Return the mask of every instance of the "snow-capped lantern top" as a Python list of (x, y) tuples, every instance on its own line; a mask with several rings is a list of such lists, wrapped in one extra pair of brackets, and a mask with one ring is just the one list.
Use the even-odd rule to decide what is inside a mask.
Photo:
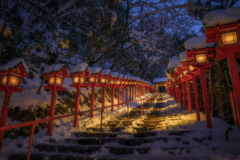
[(187, 40), (184, 44), (184, 45), (187, 51), (188, 50), (200, 49), (202, 48), (215, 47), (215, 43), (206, 43), (206, 37), (205, 35), (201, 35), (203, 36), (195, 37), (191, 38)]
[(70, 71), (73, 82), (74, 83), (69, 86), (75, 87), (79, 87), (83, 85), (84, 83), (85, 85), (86, 77), (90, 75), (90, 72), (88, 68), (88, 64), (84, 62), (81, 63), (77, 65), (73, 68)]
[(28, 70), (27, 66), (22, 58), (16, 58), (6, 64), (2, 66), (0, 66), (0, 90), (10, 91), (15, 92), (21, 92), (22, 90), (20, 87), (20, 81), (23, 77), (27, 77), (28, 75)]
[(232, 7), (234, 8), (229, 8), (227, 9), (214, 11), (209, 13), (204, 16), (204, 21), (206, 28), (206, 42), (216, 42), (218, 46), (216, 47), (217, 53), (215, 60), (218, 61), (227, 58), (230, 53), (231, 55), (239, 57), (240, 55), (240, 51), (239, 53), (240, 47), (240, 7)]
[(69, 73), (65, 65), (63, 64), (52, 64), (54, 65), (47, 66), (43, 72), (44, 75), (47, 79), (48, 77), (48, 85), (43, 88), (52, 90), (54, 89), (59, 90), (64, 90), (66, 89), (62, 87), (63, 82), (64, 78), (68, 77), (69, 75)]
[(229, 8), (220, 10), (215, 10), (208, 13), (204, 15), (203, 20), (202, 19), (203, 24), (206, 28), (220, 26), (220, 25), (224, 25), (233, 23), (238, 22), (240, 21), (240, 7), (231, 7), (233, 8)]
[(79, 64), (74, 67), (70, 70), (70, 74), (72, 74), (82, 72), (89, 72), (88, 68), (88, 64), (84, 62), (83, 62)]

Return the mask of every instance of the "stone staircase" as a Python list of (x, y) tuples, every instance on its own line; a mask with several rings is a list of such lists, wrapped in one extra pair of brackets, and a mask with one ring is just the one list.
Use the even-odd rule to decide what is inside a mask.
[[(93, 159), (102, 160), (115, 160), (119, 159), (128, 160), (132, 159), (145, 160), (151, 159), (152, 160), (169, 160), (173, 159), (186, 160), (206, 160), (211, 159), (204, 155), (199, 155), (191, 156), (195, 153), (197, 153), (199, 149), (197, 146), (211, 140), (212, 136), (211, 134), (202, 136), (197, 132), (196, 137), (188, 136), (193, 132), (189, 130), (161, 130), (161, 123), (166, 120), (166, 115), (162, 115), (161, 111), (164, 106), (163, 103), (159, 103), (162, 99), (158, 99), (154, 108), (140, 122), (136, 121), (141, 114), (140, 108), (132, 110), (129, 115), (122, 116), (113, 121), (109, 121), (107, 124), (103, 125), (102, 141), (102, 145), (99, 145), (100, 130), (99, 126), (88, 128), (88, 132), (76, 132), (72, 133), (74, 138), (66, 138), (60, 141), (56, 140), (53, 138), (42, 143), (34, 144), (34, 148), (31, 157), (32, 160), (95, 160)], [(8, 160), (26, 160), (26, 153), (16, 153), (9, 155)], [(124, 132), (127, 127), (130, 127), (137, 132), (133, 133)], [(208, 148), (214, 152), (220, 152), (217, 147), (208, 146)]]

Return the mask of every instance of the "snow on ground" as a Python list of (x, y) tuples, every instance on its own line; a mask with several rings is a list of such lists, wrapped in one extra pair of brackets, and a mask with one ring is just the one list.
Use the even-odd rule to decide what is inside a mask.
[[(164, 134), (173, 130), (183, 131), (184, 130), (191, 131), (185, 136), (180, 136), (186, 143), (190, 143), (186, 146), (193, 149), (191, 153), (186, 152), (186, 156), (189, 160), (193, 157), (209, 157), (213, 160), (240, 160), (240, 129), (236, 126), (232, 126), (220, 119), (212, 117), (213, 128), (206, 128), (206, 120), (198, 121), (197, 122), (195, 113), (187, 113), (187, 111), (182, 109), (171, 96), (164, 94), (166, 95), (162, 95), (162, 101), (164, 105), (162, 109), (162, 115), (166, 115), (166, 119), (161, 122), (161, 125), (157, 126), (159, 129), (158, 133), (155, 138), (165, 137), (171, 139), (171, 135)], [(100, 119), (100, 115), (96, 115), (94, 119), (85, 118), (80, 121), (78, 128), (73, 128), (69, 118), (55, 121), (60, 126), (55, 126), (54, 129), (53, 138), (59, 141), (63, 140), (63, 138), (72, 137), (71, 131), (85, 131), (87, 127), (95, 126), (99, 125)], [(145, 159), (147, 156), (156, 157), (156, 159), (170, 156), (168, 152), (166, 152), (161, 148), (176, 147), (181, 147), (185, 144), (180, 144), (175, 141), (170, 140), (167, 143), (161, 140), (159, 140), (152, 143), (145, 143), (140, 146), (143, 147), (151, 147), (147, 155), (139, 155), (136, 153), (134, 158)], [(8, 139), (4, 140), (3, 153), (23, 151), (25, 152), (28, 145), (28, 138), (21, 137), (17, 139)], [(111, 120), (123, 113), (127, 111), (127, 107), (118, 109), (114, 112), (106, 112), (104, 115), (104, 122)], [(39, 143), (52, 138), (44, 135), (47, 133), (45, 128), (35, 135), (34, 140), (35, 143)], [(109, 154), (109, 150), (105, 148), (106, 144), (104, 144), (101, 152), (96, 152), (93, 156), (105, 155)], [(121, 134), (117, 138), (133, 138), (133, 135)], [(140, 123), (146, 116), (142, 116), (133, 123), (133, 127), (138, 123)], [(180, 154), (184, 152), (180, 149), (175, 151)], [(194, 139), (196, 138), (203, 142), (197, 143)], [(134, 132), (130, 127), (125, 131)], [(201, 119), (204, 118), (205, 114), (201, 113)], [(0, 157), (0, 159), (5, 160), (4, 157)], [(110, 145), (115, 145), (117, 144), (111, 143)], [(17, 146), (23, 146), (20, 148)]]

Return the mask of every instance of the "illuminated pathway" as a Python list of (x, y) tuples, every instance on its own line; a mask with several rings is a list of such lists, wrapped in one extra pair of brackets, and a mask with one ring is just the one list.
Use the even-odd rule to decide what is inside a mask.
[[(209, 160), (222, 158), (236, 160), (240, 159), (239, 153), (239, 147), (235, 146), (240, 144), (240, 133), (239, 129), (233, 126), (230, 126), (225, 122), (221, 120), (213, 118), (213, 129), (206, 128), (205, 121), (196, 121), (196, 113), (189, 114), (185, 111), (170, 97), (168, 95), (162, 94), (157, 97), (154, 101), (154, 107), (143, 111), (148, 114), (141, 116), (139, 108), (133, 109), (129, 116), (129, 122), (126, 116), (119, 116), (114, 120), (109, 121), (104, 127), (103, 139), (102, 140), (103, 145), (99, 147), (99, 135), (97, 126), (88, 128), (88, 132), (74, 132), (72, 137), (61, 139), (45, 138), (45, 142), (38, 143), (34, 145), (33, 159), (42, 160), (46, 159), (51, 160), (87, 160), (95, 159), (102, 160), (116, 160), (120, 159), (125, 160), (176, 160)], [(10, 159), (24, 159), (23, 155), (16, 154), (11, 155)]]

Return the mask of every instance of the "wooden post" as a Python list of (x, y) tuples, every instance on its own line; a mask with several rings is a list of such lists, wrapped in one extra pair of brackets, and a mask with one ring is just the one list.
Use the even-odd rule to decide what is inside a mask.
[(200, 75), (202, 90), (203, 95), (204, 107), (205, 112), (206, 116), (207, 127), (210, 128), (212, 128), (211, 116), (210, 112), (209, 99), (208, 95), (207, 86), (206, 78), (204, 69), (200, 68)]
[(187, 102), (188, 106), (188, 112), (191, 113), (192, 113), (192, 107), (191, 96), (189, 83), (189, 79), (187, 79), (186, 82), (186, 90), (187, 96), (187, 100), (188, 104)]
[[(80, 94), (79, 96), (80, 92), (80, 87), (78, 86), (76, 87), (76, 91), (75, 106), (75, 113), (79, 112), (80, 110), (79, 111), (80, 100), (80, 96), (79, 98)], [(79, 115), (75, 115), (74, 118), (74, 125), (72, 126), (77, 127), (78, 125), (78, 121)]]
[[(53, 88), (51, 95), (51, 102), (50, 107), (49, 118), (53, 118), (55, 113), (55, 109), (56, 101), (57, 91), (54, 89)], [(47, 134), (48, 136), (52, 136), (52, 132), (53, 122), (55, 121), (51, 120), (50, 120), (48, 124), (48, 129)]]
[(232, 85), (234, 97), (235, 97), (236, 111), (236, 113), (237, 117), (239, 123), (240, 121), (240, 84), (238, 72), (237, 63), (235, 56), (232, 54), (228, 54), (228, 61), (229, 71), (231, 78)]
[(112, 89), (111, 95), (112, 99), (111, 97), (112, 103), (111, 106), (112, 104), (111, 111), (114, 111), (114, 87), (110, 88)]
[(192, 76), (193, 84), (194, 96), (195, 108), (196, 112), (197, 120), (201, 120), (200, 117), (200, 111), (199, 104), (198, 93), (199, 95), (197, 86), (196, 81), (196, 76), (194, 75)]
[(94, 106), (94, 102), (95, 96), (94, 98), (95, 94), (95, 87), (93, 84), (91, 87), (91, 97), (90, 102), (91, 100), (90, 105), (90, 118), (93, 118), (94, 112), (93, 113)]
[(106, 87), (104, 85), (102, 88), (102, 112), (106, 111), (105, 110), (104, 108), (105, 106), (105, 91)]
[[(0, 123), (0, 127), (4, 127), (6, 124), (7, 119), (9, 110), (10, 101), (12, 93), (12, 92), (5, 91), (4, 99), (2, 107), (1, 119), (0, 120), (1, 120)], [(0, 152), (1, 154), (2, 147), (4, 136), (4, 131), (1, 131), (0, 134)]]

